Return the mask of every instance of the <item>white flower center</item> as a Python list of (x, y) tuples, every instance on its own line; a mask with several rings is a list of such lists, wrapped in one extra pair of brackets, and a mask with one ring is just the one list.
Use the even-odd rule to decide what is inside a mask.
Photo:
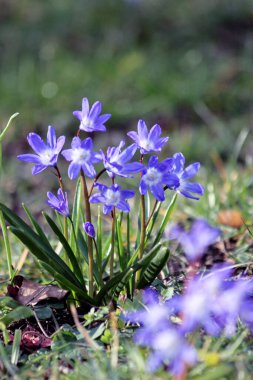
[(86, 163), (89, 160), (90, 156), (90, 151), (85, 149), (80, 148), (78, 149), (73, 149), (72, 158), (74, 162), (78, 162), (80, 164)]
[(117, 206), (118, 202), (119, 203), (121, 196), (119, 191), (114, 192), (112, 189), (108, 189), (105, 194), (106, 201), (105, 203), (110, 206)]
[(146, 140), (145, 140), (141, 143), (141, 147), (146, 150), (149, 151), (153, 150), (154, 149), (154, 145), (152, 141)]
[(147, 173), (145, 175), (144, 173), (143, 179), (148, 186), (154, 185), (160, 182), (161, 182), (162, 177), (162, 173), (155, 168), (153, 167), (147, 169)]
[(94, 124), (93, 120), (87, 117), (85, 117), (84, 119), (83, 117), (81, 124), (82, 124), (84, 128), (91, 129), (93, 128)]
[(45, 165), (49, 165), (51, 164), (50, 161), (54, 155), (55, 153), (52, 149), (48, 149), (44, 151), (40, 154), (40, 159), (42, 164)]

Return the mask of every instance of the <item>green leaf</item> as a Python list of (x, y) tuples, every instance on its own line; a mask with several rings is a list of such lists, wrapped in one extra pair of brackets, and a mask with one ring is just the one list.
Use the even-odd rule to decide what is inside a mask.
[(144, 266), (141, 272), (140, 279), (137, 285), (137, 288), (141, 289), (151, 284), (155, 279), (161, 271), (168, 260), (169, 258), (170, 252), (168, 248), (166, 247), (161, 247), (157, 252), (155, 256), (150, 260), (148, 264)]
[(22, 205), (32, 225), (37, 232), (38, 234), (45, 243), (46, 244), (48, 244), (51, 248), (51, 246), (48, 239), (43, 230), (32, 215), (31, 213), (25, 204), (23, 203)]
[[(77, 240), (80, 252), (82, 253), (87, 264), (89, 263), (88, 258), (88, 247), (83, 235), (79, 228), (78, 231), (77, 236)], [(93, 264), (93, 272), (95, 280), (99, 286), (100, 285), (101, 285), (99, 273), (97, 265), (94, 261)]]
[(106, 299), (110, 291), (116, 289), (116, 288), (124, 277), (128, 271), (129, 269), (126, 270), (120, 273), (118, 273), (105, 284), (99, 292), (96, 297), (96, 301), (99, 305), (100, 304), (102, 303), (104, 299)]
[(17, 365), (20, 354), (20, 350), (21, 336), (21, 331), (22, 330), (18, 329), (16, 330), (15, 330), (13, 343), (12, 347), (11, 360), (11, 364), (16, 365)]
[(28, 230), (25, 232), (15, 227), (11, 227), (11, 231), (17, 236), (30, 251), (36, 257), (42, 262), (48, 265), (52, 268), (53, 273), (59, 274), (74, 284), (79, 288), (82, 289), (83, 287), (73, 272), (69, 268), (61, 258), (56, 254), (52, 248), (51, 249), (46, 245), (42, 242), (38, 235), (33, 232)]
[(177, 197), (177, 193), (175, 193), (172, 198), (170, 203), (167, 209), (161, 224), (158, 231), (157, 235), (155, 239), (154, 244), (156, 244), (159, 242), (166, 227), (172, 212), (174, 208)]
[(124, 250), (122, 238), (121, 228), (121, 224), (119, 219), (117, 216), (116, 223), (116, 243), (118, 247), (119, 259), (120, 266), (122, 270), (124, 270), (126, 265), (125, 261)]
[[(82, 189), (81, 178), (79, 177), (77, 181), (75, 193), (74, 198), (72, 214), (71, 220), (72, 219), (76, 235), (77, 237), (78, 231), (78, 226), (79, 226), (82, 214), (82, 209), (81, 205), (82, 199)], [(75, 244), (74, 235), (71, 235), (70, 239), (70, 243), (71, 247), (74, 247)]]
[(23, 306), (18, 306), (18, 307), (14, 309), (2, 317), (0, 318), (0, 322), (4, 323), (8, 327), (11, 323), (22, 320), (22, 319), (26, 319), (33, 316), (33, 312), (32, 311), (29, 307)]
[(42, 215), (44, 215), (49, 225), (54, 232), (56, 234), (64, 248), (73, 268), (73, 270), (79, 280), (84, 287), (85, 287), (85, 283), (84, 281), (82, 272), (74, 253), (71, 248), (68, 242), (58, 227), (52, 219), (45, 213)]

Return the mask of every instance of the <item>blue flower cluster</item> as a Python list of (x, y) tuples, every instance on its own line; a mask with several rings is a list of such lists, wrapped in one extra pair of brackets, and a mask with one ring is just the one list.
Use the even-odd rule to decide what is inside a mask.
[[(161, 136), (161, 127), (156, 123), (148, 132), (147, 124), (142, 120), (138, 121), (137, 132), (132, 131), (127, 134), (135, 142), (123, 149), (125, 142), (121, 141), (118, 147), (109, 147), (105, 153), (100, 149), (99, 153), (94, 151), (92, 138), (88, 137), (82, 140), (79, 136), (81, 131), (90, 132), (103, 132), (107, 130), (105, 124), (109, 119), (111, 114), (101, 114), (102, 108), (101, 102), (97, 101), (90, 108), (88, 99), (84, 98), (82, 102), (82, 110), (73, 112), (74, 116), (80, 121), (79, 129), (71, 144), (71, 148), (62, 151), (65, 140), (64, 135), (56, 139), (55, 129), (51, 126), (48, 127), (46, 144), (37, 133), (30, 133), (27, 138), (28, 142), (36, 154), (23, 154), (18, 156), (18, 160), (35, 163), (32, 169), (32, 175), (37, 174), (49, 167), (55, 168), (58, 172), (57, 162), (60, 152), (69, 163), (68, 175), (71, 180), (76, 179), (82, 171), (86, 177), (98, 179), (94, 165), (100, 162), (104, 164), (104, 169), (112, 180), (114, 184), (109, 188), (95, 180), (98, 193), (90, 196), (90, 203), (100, 203), (104, 204), (103, 213), (108, 214), (115, 207), (125, 212), (129, 212), (130, 208), (126, 200), (134, 196), (134, 191), (121, 189), (115, 182), (115, 177), (133, 177), (135, 173), (140, 173), (140, 183), (139, 188), (140, 194), (145, 195), (148, 190), (152, 193), (156, 200), (161, 202), (165, 200), (165, 190), (171, 190), (189, 198), (197, 199), (204, 194), (204, 188), (198, 183), (188, 181), (197, 174), (200, 164), (195, 162), (184, 169), (185, 159), (182, 153), (177, 153), (172, 157), (159, 162), (157, 155), (151, 155), (146, 166), (144, 162), (144, 155), (160, 152), (169, 138)], [(67, 195), (62, 188), (57, 197), (48, 192), (48, 204), (59, 212), (66, 216), (68, 214)], [(139, 161), (131, 161), (139, 149), (140, 155)]]
[[(180, 295), (174, 295), (170, 300), (161, 300), (156, 292), (151, 289), (145, 289), (143, 297), (145, 308), (137, 311), (131, 312), (124, 316), (124, 320), (135, 324), (139, 323), (140, 327), (136, 332), (134, 338), (136, 343), (150, 349), (150, 355), (148, 359), (148, 367), (150, 371), (154, 371), (165, 365), (174, 375), (181, 376), (188, 367), (196, 363), (198, 359), (197, 351), (193, 345), (188, 342), (188, 336), (200, 329), (211, 336), (218, 336), (222, 334), (229, 338), (236, 333), (236, 328), (239, 320), (251, 330), (253, 329), (253, 300), (252, 296), (253, 286), (252, 280), (241, 278), (235, 281), (231, 280), (232, 268), (226, 265), (214, 268), (209, 273), (194, 275), (186, 281), (184, 293)], [(178, 236), (179, 241), (184, 247), (191, 261), (193, 257), (194, 243), (196, 243), (196, 251), (195, 260), (200, 257), (208, 246), (216, 240), (219, 234), (217, 229), (209, 225), (203, 220), (195, 221), (189, 232), (182, 231)]]

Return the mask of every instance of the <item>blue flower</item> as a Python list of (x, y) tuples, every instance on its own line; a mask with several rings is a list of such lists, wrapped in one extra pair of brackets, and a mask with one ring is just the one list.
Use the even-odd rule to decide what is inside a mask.
[(106, 131), (106, 128), (104, 124), (111, 116), (110, 114), (106, 114), (100, 115), (102, 109), (102, 105), (101, 102), (97, 101), (92, 105), (91, 110), (89, 107), (89, 103), (87, 98), (83, 98), (82, 103), (82, 111), (74, 111), (73, 114), (80, 122), (80, 124), (79, 129), (87, 132), (102, 131)]
[(146, 124), (143, 120), (139, 120), (137, 128), (138, 129), (138, 133), (134, 131), (131, 131), (126, 134), (133, 139), (138, 147), (140, 148), (140, 152), (141, 154), (145, 154), (153, 152), (160, 152), (164, 144), (168, 141), (169, 137), (161, 138), (160, 139), (161, 132), (162, 134), (161, 127), (157, 124), (155, 124), (151, 129), (149, 133)]
[(47, 194), (48, 199), (46, 202), (50, 207), (54, 209), (61, 214), (67, 217), (69, 217), (70, 213), (69, 214), (68, 202), (67, 193), (64, 194), (61, 188), (60, 188), (57, 193), (57, 198), (53, 193), (49, 192)]
[(127, 163), (134, 155), (137, 149), (136, 144), (132, 144), (123, 151), (122, 149), (126, 142), (121, 141), (118, 147), (108, 147), (106, 155), (101, 151), (101, 153), (105, 169), (106, 169), (109, 176), (113, 178), (117, 175), (123, 177), (132, 177), (131, 173), (139, 172), (143, 169), (143, 165), (138, 162)]
[(148, 163), (148, 168), (144, 167), (144, 170), (143, 170), (139, 188), (141, 194), (145, 195), (149, 187), (151, 192), (158, 201), (165, 201), (164, 189), (164, 185), (170, 188), (179, 186), (179, 179), (177, 175), (172, 173), (173, 164), (174, 160), (171, 158), (167, 159), (158, 164), (158, 156), (151, 156)]
[(249, 282), (244, 280), (239, 280), (234, 282), (228, 280), (231, 274), (231, 269), (225, 266), (214, 270), (205, 276), (197, 276), (191, 280), (188, 284), (185, 294), (181, 296), (175, 296), (170, 302), (178, 313), (183, 316), (181, 326), (182, 330), (186, 333), (192, 332), (201, 327), (210, 335), (217, 336), (222, 332), (228, 336), (234, 334), (239, 315), (243, 305), (247, 291)]
[(94, 238), (95, 236), (95, 230), (93, 224), (89, 222), (85, 222), (84, 224), (83, 222), (83, 227), (86, 234), (91, 237)]
[(196, 194), (202, 196), (204, 193), (204, 189), (202, 185), (198, 183), (189, 182), (188, 180), (195, 176), (199, 170), (200, 166), (200, 163), (196, 162), (190, 165), (184, 169), (185, 159), (182, 153), (177, 153), (173, 155), (174, 163), (172, 172), (178, 176), (179, 181), (179, 185), (174, 187), (167, 186), (171, 189), (174, 189), (175, 191), (188, 198), (197, 200), (200, 198), (190, 193)]
[(191, 365), (195, 363), (197, 359), (196, 351), (186, 340), (183, 331), (178, 327), (172, 324), (170, 320), (171, 312), (170, 306), (168, 303), (160, 302), (156, 294), (149, 290), (145, 290), (143, 302), (145, 304), (145, 308), (129, 313), (122, 318), (133, 323), (138, 323), (142, 326), (135, 332), (134, 338), (135, 342), (139, 345), (150, 348), (150, 353), (147, 364), (149, 371), (153, 372), (157, 370), (162, 366), (168, 367), (173, 374), (178, 375), (182, 373), (186, 365)]
[(35, 165), (32, 169), (32, 174), (34, 175), (39, 173), (47, 168), (56, 166), (57, 162), (58, 156), (65, 142), (65, 136), (61, 136), (56, 140), (55, 130), (52, 126), (48, 126), (47, 139), (47, 143), (45, 143), (38, 134), (34, 133), (28, 133), (27, 139), (29, 144), (36, 154), (23, 154), (16, 157), (22, 161), (35, 163)]
[(185, 231), (182, 227), (178, 225), (173, 227), (169, 233), (170, 237), (177, 239), (180, 243), (189, 261), (196, 261), (205, 253), (208, 246), (215, 242), (221, 233), (220, 229), (210, 226), (206, 220), (199, 219), (199, 220), (194, 221), (189, 231)]
[(111, 185), (113, 186), (108, 187), (102, 184), (97, 183), (95, 186), (99, 189), (100, 192), (93, 195), (89, 198), (90, 203), (104, 203), (103, 209), (103, 213), (106, 214), (110, 213), (113, 209), (115, 207), (125, 212), (130, 212), (130, 207), (126, 200), (127, 198), (131, 198), (134, 196), (135, 192), (131, 190), (121, 190), (120, 186), (116, 184)]
[(71, 161), (71, 163), (68, 170), (68, 174), (70, 179), (75, 179), (80, 173), (81, 168), (85, 175), (92, 178), (95, 177), (96, 173), (93, 164), (101, 161), (101, 155), (93, 151), (93, 143), (91, 137), (87, 138), (82, 141), (79, 137), (74, 137), (71, 144), (71, 149), (63, 150), (62, 154), (67, 161)]

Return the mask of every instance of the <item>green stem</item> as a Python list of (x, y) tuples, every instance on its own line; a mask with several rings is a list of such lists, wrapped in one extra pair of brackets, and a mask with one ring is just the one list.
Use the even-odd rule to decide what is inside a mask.
[(90, 189), (89, 196), (90, 197), (94, 188), (95, 185), (100, 176), (107, 170), (105, 168), (101, 170), (94, 179), (94, 180)]
[[(140, 242), (138, 256), (139, 260), (141, 260), (143, 256), (145, 243), (146, 226), (145, 219), (145, 199), (144, 195), (141, 195), (141, 227)], [(136, 280), (138, 281), (140, 278), (141, 271), (139, 269), (136, 274)]]
[(12, 262), (11, 251), (7, 229), (5, 221), (1, 210), (0, 213), (0, 222), (2, 230), (6, 253), (7, 258), (8, 270), (9, 274), (9, 278), (12, 279), (13, 270), (12, 269)]
[(80, 250), (78, 244), (77, 238), (75, 230), (75, 227), (72, 219), (70, 216), (68, 217), (70, 221), (72, 227), (73, 235), (75, 241), (77, 253), (77, 255), (80, 261), (81, 259), (81, 255)]
[(110, 278), (114, 277), (113, 276), (114, 260), (114, 256), (115, 238), (115, 208), (114, 206), (112, 213), (112, 222), (111, 239), (111, 244), (110, 261)]
[[(57, 165), (55, 165), (56, 174), (58, 179), (59, 185), (63, 193), (64, 198), (65, 198), (65, 194), (64, 189), (62, 178), (60, 171)], [(68, 225), (67, 223), (68, 217), (64, 217), (64, 237), (65, 237), (67, 241), (68, 239)]]
[[(91, 236), (87, 236), (88, 254), (88, 265), (89, 285), (89, 296), (92, 297), (93, 295), (93, 244)], [(90, 207), (88, 190), (86, 181), (84, 173), (82, 169), (80, 173), (81, 177), (83, 186), (83, 192), (85, 207), (85, 212), (86, 222), (90, 222), (91, 224), (91, 211)]]

